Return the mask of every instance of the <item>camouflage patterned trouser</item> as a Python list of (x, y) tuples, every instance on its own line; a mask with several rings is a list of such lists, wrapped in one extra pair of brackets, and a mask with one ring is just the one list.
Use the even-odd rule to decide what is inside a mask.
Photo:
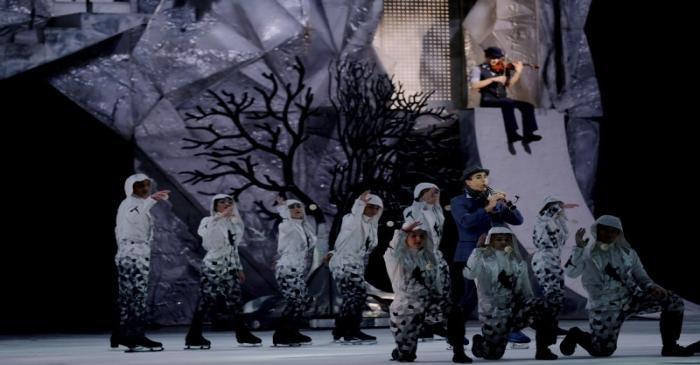
[(150, 263), (150, 248), (147, 242), (125, 241), (120, 243), (115, 261), (118, 275), (118, 294), (117, 303), (121, 336), (142, 336), (145, 331), (145, 327), (147, 308), (147, 299)]
[(238, 279), (238, 271), (227, 257), (214, 260), (205, 260), (202, 266), (201, 279), (200, 283), (201, 297), (197, 310), (201, 313), (207, 313), (213, 308), (218, 308), (220, 312), (230, 315), (236, 315), (240, 313), (241, 309), (241, 298), (242, 290), (241, 285)]
[(313, 299), (309, 296), (305, 278), (304, 271), (293, 267), (279, 266), (276, 271), (276, 279), (281, 293), (285, 302), (285, 307), (283, 313), (283, 317), (289, 317), (293, 319), (297, 319), (301, 318), (306, 310), (311, 306)]
[(435, 288), (431, 293), (425, 315), (425, 323), (433, 325), (436, 324), (446, 324), (447, 316), (450, 312), (452, 307), (449, 265), (440, 254), (438, 257), (438, 272), (440, 288)]
[(594, 356), (609, 356), (617, 349), (617, 340), (620, 329), (625, 319), (632, 315), (637, 314), (660, 312), (682, 315), (684, 308), (683, 300), (675, 294), (669, 291), (670, 294), (660, 299), (656, 299), (648, 295), (638, 298), (634, 298), (624, 305), (618, 310), (599, 310), (595, 309), (589, 310), (589, 322), (592, 334), (591, 339), (591, 348), (589, 352)]
[(425, 309), (429, 299), (429, 293), (427, 289), (423, 288), (414, 293), (411, 293), (410, 297), (400, 303), (395, 300), (390, 307), (390, 329), (394, 337), (399, 353), (404, 356), (416, 355), (418, 336), (425, 319)]
[(364, 268), (358, 265), (345, 265), (339, 270), (332, 272), (335, 281), (339, 291), (340, 297), (342, 301), (340, 308), (340, 317), (350, 317), (357, 318), (361, 315), (367, 300), (367, 292), (364, 277)]
[[(484, 355), (484, 359), (494, 360), (502, 358), (507, 346), (508, 340), (508, 335), (514, 330), (519, 330), (528, 326), (537, 318), (551, 318), (551, 313), (548, 313), (543, 301), (540, 297), (525, 301), (521, 301), (515, 300), (509, 310), (505, 309), (500, 309), (504, 313), (510, 313), (503, 315), (494, 315), (490, 313), (480, 313), (479, 318), (482, 325), (482, 333), (484, 340), (481, 351)], [(542, 326), (546, 325), (542, 322)]]
[(533, 271), (541, 288), (546, 305), (550, 308), (556, 318), (559, 313), (563, 304), (564, 296), (564, 271), (560, 263), (560, 256), (551, 250), (539, 250), (533, 255), (532, 262)]

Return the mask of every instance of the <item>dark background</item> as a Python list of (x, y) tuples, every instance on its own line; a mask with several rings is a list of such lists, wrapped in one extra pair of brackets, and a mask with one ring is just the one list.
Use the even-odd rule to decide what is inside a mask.
[[(2, 105), (4, 192), (3, 252), (0, 256), (0, 268), (3, 281), (0, 304), (0, 331), (9, 333), (107, 331), (109, 327), (116, 286), (113, 258), (116, 248), (113, 236), (116, 210), (123, 197), (123, 181), (132, 171), (133, 147), (42, 80), (44, 70), (40, 69), (8, 80), (0, 81), (0, 98)], [(697, 206), (690, 176), (696, 164), (694, 144), (698, 143), (697, 133), (692, 132), (697, 101), (686, 89), (693, 89), (697, 83), (692, 61), (686, 59), (689, 52), (679, 26), (666, 30), (655, 22), (662, 17), (662, 9), (642, 8), (635, 2), (594, 0), (587, 24), (587, 31), (601, 90), (606, 117), (600, 120), (601, 142), (597, 186), (595, 192), (596, 215), (613, 214), (621, 217), (627, 238), (640, 255), (650, 276), (660, 284), (700, 304), (698, 256), (693, 254), (698, 241), (693, 225)]]
[(693, 227), (697, 227), (697, 216), (695, 184), (698, 139), (697, 126), (697, 93), (691, 91), (698, 82), (697, 72), (675, 73), (676, 62), (686, 62), (684, 54), (693, 48), (685, 34), (692, 34), (690, 15), (667, 4), (657, 3), (653, 5), (627, 1), (593, 0), (586, 28), (600, 86), (605, 118), (601, 122), (601, 141), (595, 198), (595, 215), (610, 214), (621, 216), (626, 238), (638, 252), (647, 271), (658, 284), (678, 292), (685, 298), (700, 304), (700, 269)]

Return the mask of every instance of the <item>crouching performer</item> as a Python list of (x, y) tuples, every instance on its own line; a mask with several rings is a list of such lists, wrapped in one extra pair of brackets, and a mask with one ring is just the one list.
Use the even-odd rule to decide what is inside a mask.
[(492, 227), (486, 237), (479, 240), (479, 245), (471, 254), (463, 272), (464, 276), (476, 282), (478, 297), (479, 319), (482, 325), (482, 333), (473, 336), (472, 351), (474, 356), (491, 360), (501, 359), (508, 343), (508, 336), (511, 331), (518, 330), (530, 325), (536, 329), (536, 342), (537, 348), (535, 358), (539, 360), (553, 360), (558, 358), (547, 347), (556, 342), (556, 332), (554, 326), (554, 313), (547, 309), (542, 299), (534, 297), (528, 275), (528, 264), (521, 256), (517, 240), (511, 230), (505, 227)]
[[(433, 291), (440, 290), (441, 286), (436, 283), (438, 276), (437, 260), (434, 254), (432, 241), (429, 234), (424, 230), (418, 227), (422, 222), (415, 221), (410, 224), (402, 227), (402, 230), (397, 230), (384, 255), (385, 262), (395, 296), (390, 308), (390, 327), (398, 347), (392, 351), (392, 358), (401, 362), (413, 362), (416, 357), (418, 336), (425, 319), (425, 311), (430, 302), (430, 298), (436, 296)], [(462, 363), (472, 362), (466, 355), (464, 359), (460, 359)]]
[(576, 233), (576, 246), (570, 258), (565, 265), (565, 274), (573, 278), (581, 276), (582, 283), (589, 296), (587, 306), (591, 333), (585, 332), (576, 327), (572, 328), (560, 345), (560, 352), (566, 356), (573, 354), (577, 345), (582, 346), (591, 356), (604, 357), (612, 355), (616, 349), (619, 332), (624, 320), (633, 314), (661, 312), (660, 329), (663, 346), (661, 356), (693, 356), (693, 350), (676, 344), (681, 332), (684, 309), (683, 301), (675, 294), (655, 284), (649, 277), (643, 267), (637, 254), (625, 239), (620, 219), (610, 215), (602, 215), (590, 228), (595, 243), (588, 244), (588, 239), (584, 240), (585, 228), (580, 228)]

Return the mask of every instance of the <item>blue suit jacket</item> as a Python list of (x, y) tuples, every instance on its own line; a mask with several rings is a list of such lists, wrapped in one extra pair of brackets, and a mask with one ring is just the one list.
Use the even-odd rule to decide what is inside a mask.
[(475, 247), (479, 237), (483, 234), (488, 232), (491, 227), (498, 226), (506, 226), (506, 223), (514, 225), (519, 225), (523, 223), (523, 218), (521, 213), (516, 209), (508, 209), (504, 203), (498, 202), (491, 213), (487, 213), (484, 208), (486, 204), (484, 199), (475, 198), (467, 194), (466, 189), (463, 194), (451, 199), (451, 212), (454, 218), (458, 231), (458, 235), (459, 239), (456, 247), (453, 262), (465, 262)]

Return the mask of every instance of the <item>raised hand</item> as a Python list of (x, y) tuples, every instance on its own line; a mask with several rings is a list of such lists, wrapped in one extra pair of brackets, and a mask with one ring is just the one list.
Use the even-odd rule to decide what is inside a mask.
[(360, 195), (359, 199), (366, 203), (368, 203), (370, 198), (370, 190), (366, 190)]
[(487, 234), (485, 233), (483, 233), (479, 238), (477, 242), (477, 247), (485, 247), (486, 237), (487, 239)]
[(505, 198), (505, 194), (503, 193), (495, 193), (488, 196), (487, 201), (487, 205), (483, 208), (489, 213), (493, 211), (499, 201), (503, 201)]
[(402, 230), (406, 232), (410, 232), (414, 230), (417, 227), (422, 224), (420, 221), (414, 221), (410, 223), (410, 224), (402, 226)]
[(586, 246), (588, 244), (589, 240), (587, 237), (585, 240), (583, 238), (586, 231), (585, 228), (579, 228), (576, 232), (575, 237), (575, 241), (577, 246), (582, 248)]
[(231, 217), (234, 215), (233, 210), (233, 206), (230, 206), (221, 211), (221, 216), (226, 217)]

